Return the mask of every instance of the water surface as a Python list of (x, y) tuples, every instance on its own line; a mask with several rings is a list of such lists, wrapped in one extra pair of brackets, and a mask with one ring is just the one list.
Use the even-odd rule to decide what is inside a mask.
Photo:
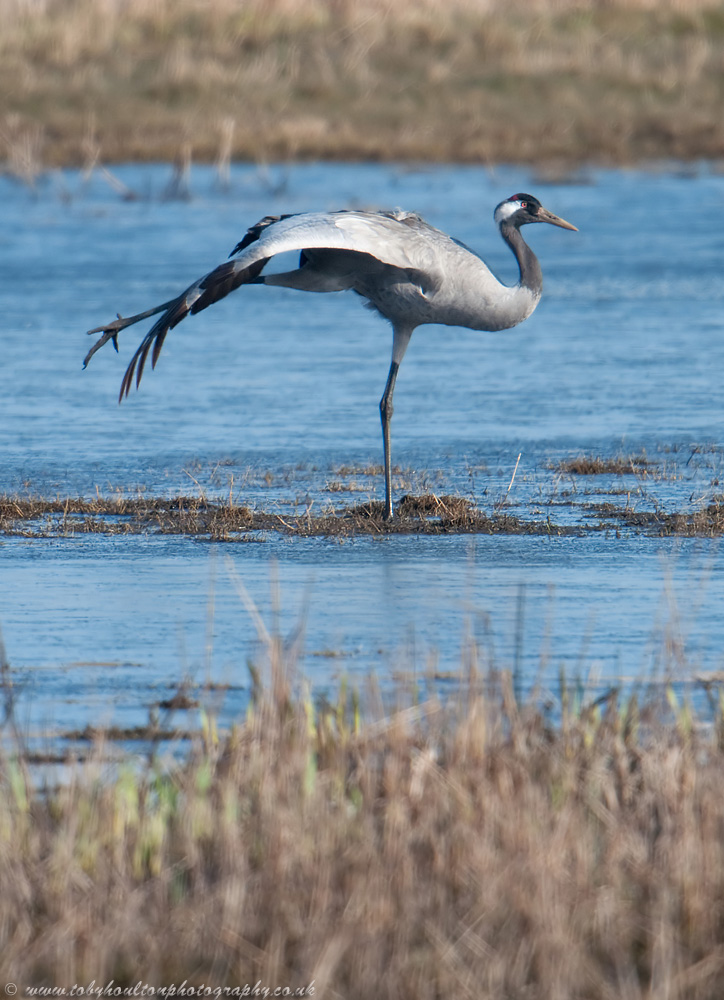
[[(562, 523), (588, 523), (583, 503), (610, 499), (667, 511), (692, 510), (720, 490), (724, 406), (721, 266), (724, 238), (710, 220), (724, 201), (724, 178), (704, 165), (694, 170), (592, 171), (579, 183), (543, 184), (521, 168), (430, 168), (314, 164), (233, 169), (230, 190), (220, 190), (213, 169), (192, 170), (189, 201), (164, 198), (170, 167), (120, 166), (112, 171), (138, 198), (127, 202), (97, 173), (87, 182), (75, 171), (48, 175), (34, 192), (1, 178), (5, 222), (0, 238), (3, 362), (0, 372), (1, 491), (71, 497), (116, 491), (219, 496), (280, 511), (379, 498), (381, 449), (378, 404), (389, 366), (390, 328), (351, 294), (313, 295), (249, 286), (171, 332), (157, 367), (121, 407), (115, 403), (123, 371), (145, 328), (122, 332), (119, 357), (108, 346), (81, 372), (89, 327), (165, 300), (225, 258), (247, 227), (265, 214), (357, 206), (410, 208), (478, 250), (505, 281), (516, 280), (515, 262), (491, 224), (494, 205), (518, 190), (531, 190), (548, 208), (579, 226), (579, 234), (540, 225), (524, 231), (543, 263), (545, 296), (531, 320), (500, 335), (429, 326), (416, 331), (398, 379), (392, 432), (397, 491), (460, 492), (487, 510), (501, 504), (521, 455), (506, 504), (512, 512)], [(290, 634), (305, 619), (300, 668), (317, 690), (333, 689), (342, 673), (361, 685), (371, 671), (384, 682), (401, 671), (434, 672), (442, 686), (459, 673), (473, 637), (481, 666), (516, 667), (527, 688), (538, 681), (555, 697), (559, 672), (591, 679), (596, 691), (617, 680), (673, 674), (680, 682), (722, 668), (722, 558), (717, 540), (670, 540), (610, 532), (568, 537), (281, 539), (218, 546), (188, 538), (79, 536), (0, 540), (0, 624), (27, 726), (55, 731), (108, 722), (134, 726), (186, 676), (230, 685), (220, 712), (227, 723), (248, 699), (247, 659), (259, 654), (256, 630), (238, 595), (240, 578), (269, 626), (273, 620), (272, 579), (279, 577), (281, 630)], [(560, 462), (578, 455), (638, 455), (655, 463), (648, 476), (577, 478), (555, 471)]]

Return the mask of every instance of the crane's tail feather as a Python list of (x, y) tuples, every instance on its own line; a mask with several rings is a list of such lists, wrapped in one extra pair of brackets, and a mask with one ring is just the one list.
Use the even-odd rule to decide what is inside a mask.
[(240, 286), (255, 281), (270, 258), (264, 258), (240, 268), (236, 261), (226, 261), (191, 286), (176, 298), (139, 314), (124, 318), (118, 314), (117, 319), (106, 325), (90, 330), (89, 334), (101, 333), (101, 336), (88, 352), (83, 363), (84, 369), (95, 353), (110, 340), (117, 349), (117, 334), (126, 327), (158, 313), (163, 313), (143, 339), (128, 365), (121, 384), (119, 402), (129, 394), (135, 376), (136, 388), (140, 384), (148, 356), (151, 351), (151, 365), (155, 367), (168, 332), (188, 315), (197, 313), (221, 299)]

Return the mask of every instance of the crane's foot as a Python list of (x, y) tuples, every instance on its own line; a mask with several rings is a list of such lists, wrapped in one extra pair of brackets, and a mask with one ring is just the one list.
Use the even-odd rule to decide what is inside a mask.
[(95, 328), (87, 332), (89, 336), (100, 332), (103, 334), (91, 348), (86, 355), (83, 362), (83, 369), (85, 369), (93, 355), (111, 339), (116, 353), (118, 353), (118, 343), (117, 339), (119, 330), (124, 328), (120, 325), (122, 318), (118, 313), (118, 319), (112, 323), (105, 327)]
[(171, 300), (143, 312), (126, 318), (117, 313), (117, 319), (108, 324), (89, 330), (88, 335), (99, 333), (103, 334), (84, 357), (83, 368), (85, 369), (93, 355), (110, 340), (113, 342), (114, 348), (118, 352), (117, 336), (120, 331), (133, 324), (166, 310), (174, 304), (176, 300)]

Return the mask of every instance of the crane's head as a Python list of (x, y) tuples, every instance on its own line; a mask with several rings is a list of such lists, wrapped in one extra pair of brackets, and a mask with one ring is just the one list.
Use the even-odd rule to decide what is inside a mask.
[(517, 228), (527, 223), (548, 223), (566, 229), (577, 231), (576, 227), (545, 209), (535, 196), (523, 193), (518, 193), (502, 202), (496, 207), (494, 216), (497, 226), (511, 225)]

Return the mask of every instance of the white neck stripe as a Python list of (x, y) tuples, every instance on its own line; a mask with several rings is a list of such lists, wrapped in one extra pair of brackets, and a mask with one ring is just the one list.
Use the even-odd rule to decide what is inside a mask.
[(518, 200), (513, 201), (507, 201), (503, 202), (496, 207), (494, 218), (496, 223), (499, 225), (522, 208), (522, 202)]

